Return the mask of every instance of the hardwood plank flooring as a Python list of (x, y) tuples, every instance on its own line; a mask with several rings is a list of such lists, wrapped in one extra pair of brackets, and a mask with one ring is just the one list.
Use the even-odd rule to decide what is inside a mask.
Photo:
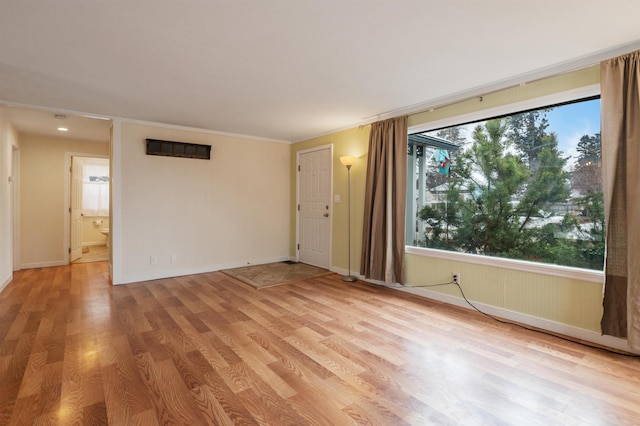
[(477, 313), (363, 282), (345, 283), (336, 274), (259, 290), (218, 272), (118, 286), (108, 284), (106, 261), (18, 271), (0, 296), (0, 425), (56, 424), (121, 425), (491, 425), (640, 425), (640, 360), (601, 351), (493, 321)]

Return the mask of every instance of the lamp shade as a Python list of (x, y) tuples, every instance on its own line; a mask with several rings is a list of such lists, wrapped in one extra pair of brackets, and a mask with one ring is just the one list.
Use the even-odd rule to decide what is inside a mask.
[(356, 157), (354, 156), (341, 156), (340, 159), (341, 164), (348, 167), (353, 165), (356, 159)]

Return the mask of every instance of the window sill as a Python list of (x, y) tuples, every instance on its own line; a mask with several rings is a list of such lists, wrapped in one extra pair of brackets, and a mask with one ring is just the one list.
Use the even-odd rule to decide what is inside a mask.
[(481, 265), (532, 273), (541, 274), (590, 282), (595, 282), (600, 283), (604, 282), (604, 272), (557, 265), (546, 264), (510, 259), (454, 252), (449, 251), (409, 246), (405, 246), (405, 252), (409, 254), (420, 256)]

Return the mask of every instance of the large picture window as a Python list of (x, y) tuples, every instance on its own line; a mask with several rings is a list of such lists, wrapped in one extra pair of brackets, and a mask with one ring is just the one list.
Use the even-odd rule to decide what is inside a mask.
[(600, 99), (589, 99), (558, 105), (475, 122), (409, 135), (406, 245), (560, 265), (596, 270), (602, 270), (604, 254), (604, 217), (600, 154)]

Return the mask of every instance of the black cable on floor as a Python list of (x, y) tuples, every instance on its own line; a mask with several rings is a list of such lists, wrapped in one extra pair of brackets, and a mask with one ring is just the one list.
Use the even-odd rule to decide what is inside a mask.
[(429, 285), (411, 286), (412, 287), (419, 287), (424, 288), (451, 285), (455, 285), (459, 289), (460, 293), (467, 304), (477, 312), (493, 320), (502, 324), (515, 326), (526, 330), (535, 332), (557, 338), (569, 342), (579, 344), (583, 346), (607, 352), (613, 354), (634, 358), (640, 358), (640, 355), (616, 351), (602, 346), (598, 346), (575, 340), (556, 334), (535, 328), (531, 328), (521, 324), (504, 320), (482, 311), (471, 302), (467, 298), (462, 288), (458, 282), (453, 281), (449, 282)]

